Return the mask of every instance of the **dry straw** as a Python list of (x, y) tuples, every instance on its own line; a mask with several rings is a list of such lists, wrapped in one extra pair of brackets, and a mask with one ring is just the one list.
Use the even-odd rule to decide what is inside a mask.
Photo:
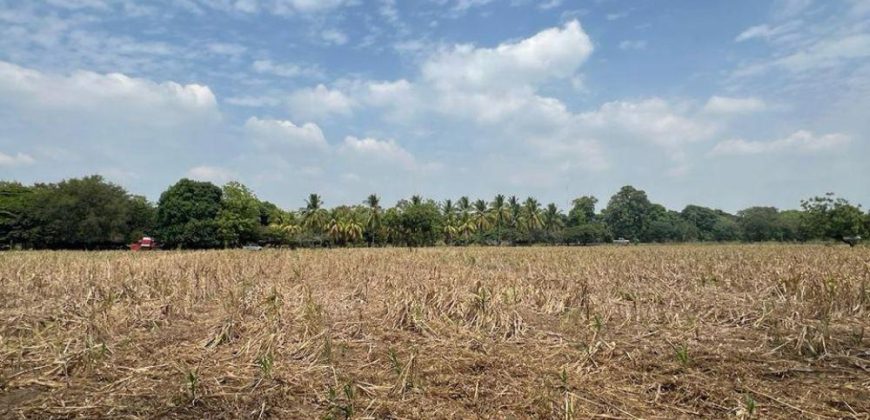
[(383, 418), (547, 418), (801, 417), (870, 418), (870, 249), (811, 246), (652, 246), (623, 248), (542, 248), (358, 249), (248, 252), (238, 251), (126, 253), (15, 252), (0, 254), (0, 417)]

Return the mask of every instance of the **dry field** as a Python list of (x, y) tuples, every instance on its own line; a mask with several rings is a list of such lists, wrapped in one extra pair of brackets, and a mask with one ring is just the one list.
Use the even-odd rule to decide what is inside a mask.
[(680, 417), (870, 418), (870, 248), (807, 246), (734, 246), (515, 248), (364, 249), (248, 252), (238, 251), (130, 253), (18, 252), (0, 254), (0, 418), (97, 417), (286, 418), (668, 418)]

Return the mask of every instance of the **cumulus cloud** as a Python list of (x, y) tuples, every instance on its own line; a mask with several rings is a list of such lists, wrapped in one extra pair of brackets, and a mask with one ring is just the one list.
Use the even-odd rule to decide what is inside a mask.
[(280, 120), (260, 119), (256, 117), (251, 117), (246, 122), (244, 127), (247, 133), (254, 141), (259, 143), (263, 146), (271, 146), (275, 145), (284, 146), (320, 149), (324, 150), (328, 148), (328, 144), (320, 127), (312, 123), (308, 123), (298, 126), (290, 121)]
[[(18, 165), (31, 164), (41, 180), (79, 175), (83, 173), (128, 173), (127, 178), (143, 183), (150, 179), (149, 187), (157, 189), (163, 177), (177, 177), (183, 170), (173, 173), (167, 171), (188, 156), (207, 154), (221, 137), (223, 121), (215, 96), (208, 86), (197, 84), (182, 84), (170, 81), (160, 82), (114, 73), (105, 74), (83, 71), (66, 74), (45, 72), (0, 61), (0, 151), (26, 144), (33, 146), (28, 155), (19, 155), (3, 160)], [(151, 172), (152, 167), (161, 167), (161, 173), (137, 177)]]
[(0, 167), (11, 167), (29, 165), (34, 163), (35, 161), (30, 155), (22, 153), (18, 153), (14, 155), (10, 155), (0, 152)]
[(594, 50), (592, 43), (578, 21), (574, 20), (559, 28), (550, 28), (531, 37), (514, 43), (505, 43), (493, 48), (480, 48), (467, 44), (444, 49), (430, 58), (423, 64), (422, 71), (423, 78), (439, 88), (490, 89), (496, 88), (507, 89), (537, 84), (552, 79), (561, 79), (570, 78)]
[(347, 116), (351, 114), (355, 105), (353, 100), (340, 90), (327, 88), (324, 84), (320, 84), (313, 88), (298, 90), (292, 93), (288, 101), (288, 105), (294, 117), (307, 120), (320, 119), (336, 115)]
[(592, 112), (582, 113), (579, 117), (585, 126), (591, 129), (604, 129), (615, 134), (620, 133), (626, 136), (642, 140), (661, 146), (672, 148), (688, 143), (709, 139), (715, 131), (715, 127), (690, 116), (679, 112), (672, 104), (660, 98), (653, 98), (644, 100), (631, 102), (627, 101), (617, 101), (606, 103), (597, 110)]
[(712, 114), (736, 114), (756, 112), (761, 111), (766, 109), (766, 105), (764, 101), (758, 98), (753, 97), (739, 98), (731, 97), (713, 96), (708, 100), (703, 109), (704, 112)]
[(347, 136), (338, 151), (345, 154), (354, 155), (356, 158), (363, 159), (371, 163), (385, 163), (397, 164), (407, 169), (413, 169), (416, 165), (416, 161), (412, 154), (410, 153), (393, 140), (380, 140), (372, 138), (359, 138), (352, 136)]
[[(184, 85), (173, 82), (158, 83), (146, 79), (134, 78), (118, 73), (105, 74), (83, 71), (76, 72), (68, 76), (45, 73), (0, 61), (0, 103), (9, 106), (76, 110), (80, 111), (97, 108), (121, 119), (138, 120), (146, 117), (156, 124), (165, 124), (177, 120), (180, 113), (183, 119), (193, 114), (200, 117), (213, 118), (218, 116), (216, 99), (209, 87), (197, 84)], [(152, 112), (144, 116), (131, 111)], [(162, 117), (157, 121), (156, 116)]]
[(818, 135), (806, 130), (800, 130), (784, 138), (768, 141), (749, 141), (742, 139), (732, 139), (723, 141), (717, 144), (710, 153), (714, 155), (752, 155), (783, 152), (791, 152), (811, 154), (836, 151), (841, 149), (850, 143), (850, 137), (844, 134), (837, 133)]
[(226, 183), (235, 177), (233, 173), (225, 168), (216, 166), (201, 165), (189, 169), (186, 175), (188, 178), (200, 181), (206, 181), (218, 184)]

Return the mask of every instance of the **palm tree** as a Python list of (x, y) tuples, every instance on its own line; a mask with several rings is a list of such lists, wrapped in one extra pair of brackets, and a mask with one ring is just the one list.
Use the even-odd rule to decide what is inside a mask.
[(328, 233), (334, 242), (340, 245), (346, 245), (349, 243), (355, 242), (362, 237), (363, 228), (361, 224), (352, 218), (346, 219), (333, 218), (330, 223), (328, 229)]
[(522, 218), (525, 228), (530, 232), (541, 227), (542, 223), (540, 204), (537, 200), (531, 197), (528, 197), (523, 204), (522, 213)]
[(510, 216), (510, 210), (506, 203), (504, 195), (498, 194), (490, 205), (490, 216), (496, 227), (498, 245), (501, 245), (502, 239), (502, 227), (504, 223)]
[(380, 227), (382, 210), (379, 203), (379, 197), (374, 194), (370, 194), (364, 202), (368, 207), (368, 216), (366, 222), (366, 227), (372, 235), (369, 244), (370, 248), (376, 241), (376, 234)]
[(522, 210), (521, 204), (516, 196), (512, 196), (508, 198), (509, 217), (508, 222), (509, 225), (514, 228), (518, 228), (521, 222)]
[(467, 244), (469, 235), (474, 232), (475, 226), (471, 216), (472, 206), (468, 196), (461, 196), (456, 205), (459, 216), (459, 220), (458, 227), (459, 231), (463, 236)]
[[(317, 194), (312, 193), (306, 201), (306, 207), (301, 210), (303, 221), (303, 225), (314, 232), (319, 237), (328, 221), (329, 214), (323, 207), (323, 202), (320, 196)], [(322, 237), (320, 240), (322, 246)]]
[(417, 206), (417, 205), (421, 205), (423, 201), (423, 198), (419, 195), (413, 195), (410, 200), (411, 204)]
[(475, 231), (482, 233), (489, 227), (489, 217), (488, 212), (487, 205), (485, 201), (479, 199), (474, 202), (472, 211), (471, 218)]
[(552, 234), (555, 230), (562, 226), (563, 222), (561, 213), (555, 203), (550, 203), (547, 207), (543, 214), (542, 219), (542, 225), (544, 229), (548, 234)]
[(456, 221), (456, 215), (457, 209), (452, 200), (447, 198), (444, 202), (441, 208), (444, 222), (443, 225), (442, 230), (445, 236), (445, 243), (449, 245), (452, 243), (452, 239), (459, 230)]

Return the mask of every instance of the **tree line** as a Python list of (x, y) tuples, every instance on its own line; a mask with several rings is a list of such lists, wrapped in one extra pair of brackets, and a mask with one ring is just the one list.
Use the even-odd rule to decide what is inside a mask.
[(53, 183), (28, 185), (0, 181), (0, 249), (117, 249), (148, 235), (154, 237), (165, 248), (201, 249), (238, 247), (248, 244), (297, 247), (354, 246), (386, 246), (584, 244), (605, 243), (620, 238), (636, 242), (748, 241), (746, 242), (832, 240), (854, 243), (858, 236), (870, 234), (870, 213), (831, 193), (801, 201), (801, 210), (780, 210), (774, 207), (750, 207), (735, 214), (692, 204), (677, 212), (650, 201), (645, 192), (625, 185), (598, 211), (598, 198), (584, 195), (573, 200), (566, 212), (553, 203), (544, 205), (532, 197), (522, 199), (497, 195), (491, 200), (461, 198), (439, 202), (416, 195), (385, 208), (377, 195), (370, 195), (358, 205), (340, 205), (329, 209), (319, 194), (310, 194), (299, 210), (286, 210), (258, 198), (249, 188), (235, 181), (222, 186), (183, 178), (163, 192), (156, 204), (96, 175)]

